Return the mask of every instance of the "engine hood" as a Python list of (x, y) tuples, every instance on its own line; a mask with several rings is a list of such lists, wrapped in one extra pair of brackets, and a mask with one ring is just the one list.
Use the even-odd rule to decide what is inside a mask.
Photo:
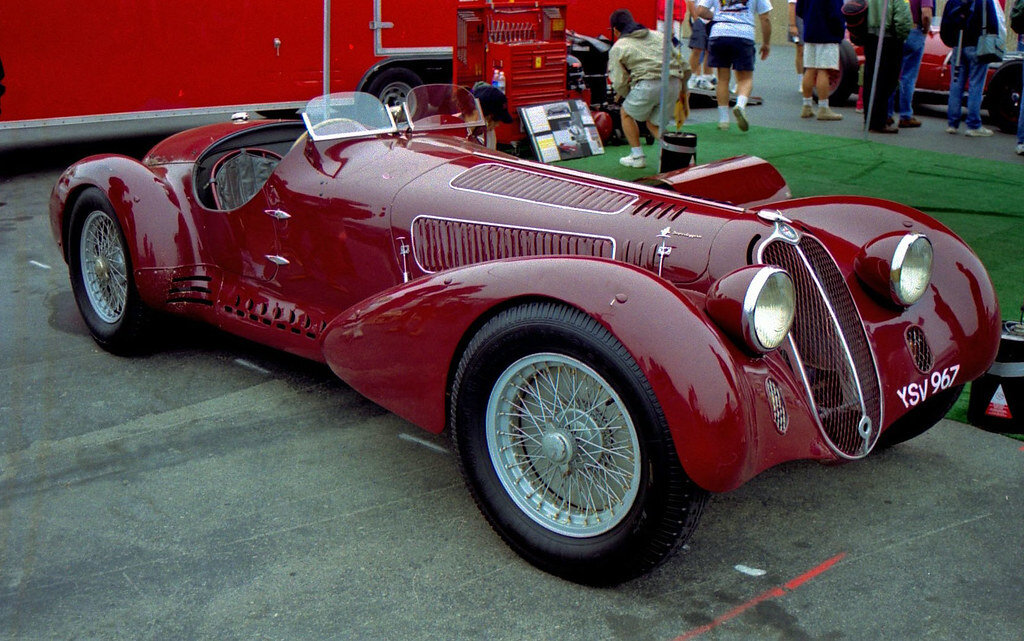
[(392, 220), (396, 235), (410, 237), (415, 264), (422, 272), (431, 273), (469, 264), (517, 256), (552, 255), (583, 255), (614, 259), (640, 266), (679, 284), (694, 282), (706, 273), (713, 240), (726, 223), (739, 217), (764, 226), (750, 210), (682, 196), (657, 188), (572, 173), (541, 164), (510, 161), (499, 155), (476, 153), (438, 166), (407, 184), (393, 201)]

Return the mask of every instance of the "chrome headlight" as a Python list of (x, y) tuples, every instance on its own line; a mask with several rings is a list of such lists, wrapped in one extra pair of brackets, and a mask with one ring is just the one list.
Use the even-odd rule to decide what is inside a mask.
[(795, 312), (795, 290), (791, 277), (779, 267), (753, 266), (739, 269), (718, 280), (709, 292), (707, 303), (708, 313), (727, 333), (756, 353), (765, 353), (777, 348), (782, 344), (791, 328)]
[(925, 236), (918, 234), (906, 234), (898, 243), (891, 262), (890, 279), (892, 295), (897, 302), (905, 306), (913, 305), (923, 296), (930, 282), (933, 262), (933, 251), (931, 243)]
[(933, 262), (933, 247), (926, 236), (916, 233), (903, 233), (883, 236), (872, 241), (862, 248), (855, 262), (855, 271), (861, 280), (879, 295), (887, 298), (900, 307), (908, 307), (919, 301), (926, 292), (931, 281)]

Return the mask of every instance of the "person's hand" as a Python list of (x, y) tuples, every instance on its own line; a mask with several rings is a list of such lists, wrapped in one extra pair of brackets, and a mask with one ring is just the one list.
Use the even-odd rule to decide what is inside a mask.
[(770, 52), (770, 43), (765, 43), (761, 45), (760, 52), (760, 57), (763, 61), (767, 58)]
[(788, 27), (788, 32), (790, 37), (796, 39), (799, 35), (799, 31), (796, 25), (794, 24)]

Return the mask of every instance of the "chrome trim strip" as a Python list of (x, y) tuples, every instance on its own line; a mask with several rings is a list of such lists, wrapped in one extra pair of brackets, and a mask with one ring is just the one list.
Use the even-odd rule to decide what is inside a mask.
[[(611, 242), (612, 254), (610, 260), (614, 260), (617, 253), (617, 243), (614, 237), (559, 230), (547, 229), (534, 227), (484, 222), (477, 220), (470, 220), (422, 214), (414, 217), (410, 224), (410, 234), (413, 258), (418, 268), (425, 274), (432, 274), (436, 272), (425, 269), (417, 258), (415, 226), (420, 219), (459, 223), (470, 225), (487, 226), (525, 231), (529, 231), (548, 234), (554, 234), (606, 241)], [(552, 254), (547, 256), (572, 256), (569, 254)]]

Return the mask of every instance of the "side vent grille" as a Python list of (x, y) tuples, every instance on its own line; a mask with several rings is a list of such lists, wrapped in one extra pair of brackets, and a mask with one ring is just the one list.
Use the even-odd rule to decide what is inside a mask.
[(669, 222), (673, 222), (686, 211), (686, 206), (675, 204), (654, 201), (650, 199), (646, 199), (638, 203), (632, 210), (632, 216), (662, 220)]
[(934, 360), (933, 355), (923, 330), (917, 326), (911, 326), (906, 332), (905, 337), (906, 343), (911, 355), (918, 370), (923, 373), (927, 373), (931, 370), (934, 364)]
[(485, 224), (424, 216), (414, 220), (412, 233), (414, 258), (423, 271), (430, 273), (477, 263), (514, 257), (568, 255), (613, 258), (615, 248), (613, 239), (607, 237), (591, 236), (555, 231)]
[(637, 199), (635, 195), (606, 188), (593, 186), (563, 178), (536, 173), (531, 171), (494, 164), (487, 164), (474, 167), (457, 176), (451, 183), (453, 188), (547, 205), (604, 214), (613, 214), (624, 210)]
[(166, 298), (166, 304), (196, 304), (208, 306), (213, 306), (212, 277), (204, 275), (185, 275), (172, 278)]
[(244, 321), (310, 339), (316, 340), (326, 327), (326, 321), (315, 318), (296, 308), (287, 308), (275, 303), (237, 295), (234, 300), (233, 304), (224, 305), (223, 312)]

